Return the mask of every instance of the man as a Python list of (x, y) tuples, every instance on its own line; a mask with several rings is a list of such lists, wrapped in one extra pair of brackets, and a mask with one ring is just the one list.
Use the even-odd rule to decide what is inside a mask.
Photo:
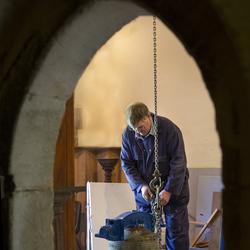
[[(163, 117), (157, 116), (158, 130), (158, 150), (159, 168), (164, 185), (163, 189), (160, 193), (160, 202), (163, 207), (166, 223), (166, 245), (168, 250), (189, 250), (189, 238), (188, 233), (189, 227), (187, 206), (189, 199), (189, 191), (188, 180), (189, 174), (186, 165), (186, 159), (184, 145), (182, 135), (180, 129), (172, 122), (168, 119)], [(123, 171), (124, 171), (131, 188), (134, 193), (138, 211), (142, 211), (151, 212), (150, 202), (154, 195), (150, 189), (149, 184), (153, 177), (154, 167), (154, 119), (154, 115), (150, 113), (146, 105), (142, 103), (134, 103), (127, 108), (126, 115), (128, 126), (124, 131), (122, 137), (121, 162)]]

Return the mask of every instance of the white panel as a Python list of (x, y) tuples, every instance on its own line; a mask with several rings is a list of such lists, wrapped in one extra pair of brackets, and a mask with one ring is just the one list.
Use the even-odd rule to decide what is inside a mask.
[(198, 185), (197, 205), (196, 214), (196, 218), (198, 221), (202, 221), (204, 222), (208, 220), (212, 213), (212, 204), (213, 192), (221, 192), (223, 188), (223, 185), (221, 180), (221, 176), (199, 176)]
[(128, 183), (92, 183), (88, 182), (87, 185), (87, 250), (104, 250), (108, 249), (108, 241), (104, 239), (94, 237), (96, 233), (98, 233), (101, 226), (105, 225), (105, 218), (113, 218), (119, 215), (124, 212), (134, 210), (136, 209), (136, 207), (132, 191), (130, 189)]

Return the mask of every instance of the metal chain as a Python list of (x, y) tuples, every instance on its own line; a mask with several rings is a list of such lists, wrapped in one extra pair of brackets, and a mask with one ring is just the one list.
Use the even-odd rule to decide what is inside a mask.
[(149, 184), (150, 188), (155, 194), (154, 198), (151, 203), (152, 211), (154, 218), (155, 226), (154, 230), (158, 237), (159, 249), (162, 249), (161, 240), (161, 223), (162, 211), (162, 207), (160, 203), (160, 199), (159, 194), (163, 186), (159, 169), (158, 162), (158, 132), (157, 111), (157, 57), (157, 43), (156, 20), (156, 16), (153, 16), (153, 74), (154, 96), (154, 134), (155, 138), (154, 143), (154, 149), (155, 167), (154, 171), (153, 176), (154, 177)]
[(153, 16), (153, 71), (154, 69), (153, 75), (154, 93), (154, 128), (155, 140), (154, 144), (155, 154), (155, 168), (159, 169), (158, 168), (158, 132), (157, 113), (157, 73), (157, 42), (156, 23), (156, 16)]

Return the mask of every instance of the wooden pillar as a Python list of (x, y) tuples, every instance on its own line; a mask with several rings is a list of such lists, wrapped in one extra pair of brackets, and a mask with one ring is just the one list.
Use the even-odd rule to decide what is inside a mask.
[(116, 158), (105, 159), (99, 158), (97, 159), (99, 163), (100, 163), (105, 173), (105, 182), (112, 182), (112, 171), (113, 171), (118, 160), (117, 158), (115, 159)]
[(120, 149), (114, 148), (99, 148), (101, 149), (96, 149), (96, 158), (99, 164), (99, 170), (101, 166), (102, 171), (104, 171), (104, 182), (120, 182), (120, 166), (117, 166), (120, 164), (117, 164), (119, 159)]

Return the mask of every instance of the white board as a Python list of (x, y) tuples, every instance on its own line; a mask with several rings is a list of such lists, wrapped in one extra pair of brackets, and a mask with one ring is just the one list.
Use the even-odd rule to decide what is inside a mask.
[(105, 219), (109, 218), (113, 218), (119, 215), (124, 212), (134, 210), (136, 209), (133, 193), (127, 183), (98, 183), (88, 182), (87, 185), (87, 250), (104, 250), (108, 249), (108, 242), (107, 240), (95, 237), (95, 234), (98, 233), (101, 226), (105, 225)]
[(196, 220), (205, 222), (208, 220), (212, 213), (212, 206), (213, 192), (221, 192), (223, 188), (223, 185), (221, 180), (221, 176), (199, 176), (198, 185), (196, 215)]

